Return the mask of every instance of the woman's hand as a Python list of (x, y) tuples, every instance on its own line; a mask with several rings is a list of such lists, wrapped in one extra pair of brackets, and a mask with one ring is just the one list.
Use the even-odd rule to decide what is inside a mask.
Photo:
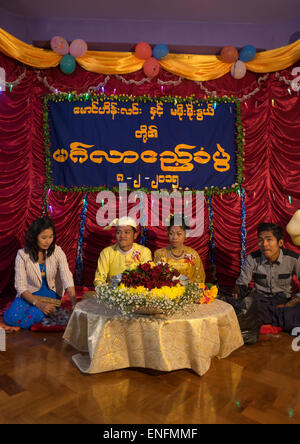
[(73, 309), (74, 307), (75, 306), (77, 302), (76, 298), (76, 294), (75, 287), (68, 287), (66, 290), (69, 296), (72, 306)]
[(56, 308), (53, 304), (49, 304), (42, 302), (38, 302), (36, 305), (37, 308), (41, 310), (44, 314), (48, 316), (52, 314), (56, 313)]

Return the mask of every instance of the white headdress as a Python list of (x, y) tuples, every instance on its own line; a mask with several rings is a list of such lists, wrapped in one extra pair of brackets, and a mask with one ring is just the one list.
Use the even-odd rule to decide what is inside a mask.
[(110, 222), (110, 224), (103, 229), (107, 230), (113, 228), (111, 227), (126, 226), (131, 226), (136, 229), (137, 229), (137, 225), (135, 220), (134, 219), (130, 217), (124, 216), (119, 219), (117, 218)]

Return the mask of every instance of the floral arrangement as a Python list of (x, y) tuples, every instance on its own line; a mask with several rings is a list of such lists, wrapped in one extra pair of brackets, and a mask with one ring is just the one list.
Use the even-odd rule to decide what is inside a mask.
[[(200, 292), (200, 297), (198, 302), (201, 304), (208, 304), (214, 301), (218, 294), (218, 287), (215, 285), (203, 284), (199, 284)], [(202, 293), (201, 291), (202, 289)]]
[(217, 287), (215, 286), (210, 289), (204, 284), (190, 282), (186, 285), (182, 284), (181, 276), (178, 271), (170, 267), (167, 263), (161, 262), (156, 265), (153, 263), (140, 264), (132, 270), (126, 270), (122, 275), (122, 279), (120, 283), (116, 288), (108, 284), (103, 284), (96, 287), (97, 300), (104, 303), (111, 308), (118, 308), (122, 314), (126, 314), (143, 309), (151, 310), (165, 314), (170, 315), (178, 311), (191, 308), (192, 304), (198, 303), (205, 304), (212, 302), (217, 295)]

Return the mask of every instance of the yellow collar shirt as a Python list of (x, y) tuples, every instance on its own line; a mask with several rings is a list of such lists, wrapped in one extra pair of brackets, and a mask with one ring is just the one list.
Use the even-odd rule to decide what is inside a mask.
[(95, 287), (106, 282), (111, 282), (112, 277), (119, 275), (127, 269), (134, 269), (137, 265), (145, 263), (152, 260), (151, 250), (137, 243), (133, 243), (132, 249), (127, 252), (122, 251), (117, 244), (107, 247), (102, 250), (98, 259), (97, 268), (95, 274), (94, 285)]

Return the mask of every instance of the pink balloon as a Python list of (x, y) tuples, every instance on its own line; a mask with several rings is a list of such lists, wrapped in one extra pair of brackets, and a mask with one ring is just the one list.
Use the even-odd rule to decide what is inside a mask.
[(73, 40), (70, 46), (70, 53), (74, 58), (78, 58), (84, 56), (88, 49), (87, 44), (84, 40), (80, 39)]
[(150, 78), (152, 78), (158, 75), (160, 69), (160, 65), (158, 61), (153, 57), (151, 57), (145, 61), (143, 65), (143, 69), (146, 76)]
[(145, 60), (149, 59), (152, 55), (152, 49), (150, 45), (148, 43), (144, 42), (141, 42), (137, 44), (135, 50), (135, 56), (140, 59)]
[(231, 73), (232, 77), (236, 79), (240, 79), (244, 77), (247, 71), (245, 63), (239, 60), (238, 60), (232, 65), (231, 69)]
[(64, 55), (68, 54), (69, 50), (69, 46), (68, 42), (62, 37), (60, 36), (56, 36), (52, 38), (50, 42), (51, 49), (56, 53), (60, 55)]

